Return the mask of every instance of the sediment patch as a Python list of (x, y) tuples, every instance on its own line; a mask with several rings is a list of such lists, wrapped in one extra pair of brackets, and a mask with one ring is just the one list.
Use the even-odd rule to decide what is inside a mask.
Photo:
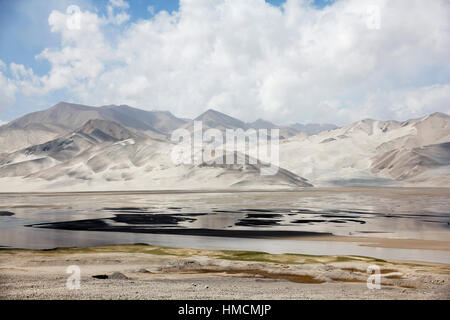
[(160, 226), (160, 225), (152, 227), (148, 225), (130, 225), (124, 226), (112, 225), (108, 223), (108, 219), (89, 219), (85, 220), (69, 221), (62, 222), (48, 223), (28, 225), (28, 227), (68, 230), (91, 231), (125, 232), (134, 233), (163, 234), (186, 235), (201, 236), (224, 237), (249, 238), (275, 238), (298, 237), (320, 236), (331, 235), (331, 233), (321, 232), (300, 231), (282, 230), (243, 230), (221, 229), (193, 228), (172, 228), (174, 227), (166, 228)]

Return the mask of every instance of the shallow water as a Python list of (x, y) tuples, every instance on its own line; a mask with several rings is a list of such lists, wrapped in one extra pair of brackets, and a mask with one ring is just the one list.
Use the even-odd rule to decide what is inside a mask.
[(0, 214), (0, 246), (37, 249), (72, 246), (88, 246), (133, 243), (207, 249), (231, 249), (264, 251), (272, 253), (337, 254), (363, 255), (386, 259), (412, 260), (450, 263), (450, 251), (378, 248), (360, 246), (353, 243), (285, 240), (276, 239), (288, 232), (301, 234), (305, 232), (326, 233), (341, 235), (418, 239), (450, 241), (450, 191), (446, 189), (358, 188), (318, 189), (314, 188), (295, 192), (183, 193), (94, 193), (52, 194), (0, 194), (0, 212), (9, 212), (15, 214)]

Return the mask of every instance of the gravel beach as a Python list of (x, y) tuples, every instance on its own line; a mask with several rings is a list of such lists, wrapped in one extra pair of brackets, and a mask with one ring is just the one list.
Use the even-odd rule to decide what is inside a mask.
[[(392, 262), (364, 257), (346, 256), (317, 256), (286, 254), (273, 255), (261, 252), (231, 251), (220, 251), (156, 247), (145, 245), (124, 245), (87, 248), (75, 248), (48, 250), (34, 250), (0, 249), (0, 299), (434, 299), (450, 299), (450, 266), (443, 264), (404, 262)], [(380, 268), (380, 289), (368, 289), (367, 280), (370, 275), (366, 268), (374, 265)], [(78, 266), (80, 271), (80, 289), (69, 289), (66, 284), (71, 274), (66, 272), (69, 266)]]

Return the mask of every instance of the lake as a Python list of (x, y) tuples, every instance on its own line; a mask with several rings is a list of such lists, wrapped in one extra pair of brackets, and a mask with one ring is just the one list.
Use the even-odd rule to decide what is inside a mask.
[(274, 253), (287, 253), (349, 255), (360, 255), (386, 259), (450, 263), (450, 251), (385, 248), (361, 246), (352, 242), (296, 240), (304, 236), (311, 237), (329, 235), (402, 239), (439, 240), (450, 243), (450, 189), (426, 188), (307, 188), (294, 191), (214, 192), (119, 192), (0, 194), (0, 246), (17, 248), (44, 249), (59, 247), (78, 247), (114, 244), (147, 243), (151, 245), (208, 249), (250, 250)]

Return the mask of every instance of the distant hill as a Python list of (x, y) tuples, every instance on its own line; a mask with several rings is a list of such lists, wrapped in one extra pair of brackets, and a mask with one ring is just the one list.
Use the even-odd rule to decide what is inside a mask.
[(435, 113), (427, 116), (402, 122), (396, 121), (381, 121), (369, 119), (362, 120), (346, 126), (329, 131), (324, 131), (312, 136), (296, 136), (285, 142), (280, 149), (281, 155), (281, 166), (312, 181), (316, 185), (341, 185), (354, 184), (356, 180), (358, 185), (378, 185), (382, 184), (399, 185), (433, 185), (450, 186), (450, 159), (448, 155), (447, 142), (450, 142), (450, 116), (442, 113)]
[(90, 120), (97, 119), (112, 121), (134, 130), (142, 131), (153, 137), (162, 137), (167, 135), (173, 130), (183, 125), (186, 121), (176, 117), (169, 112), (163, 111), (146, 111), (130, 107), (125, 105), (118, 106), (88, 107), (90, 106), (61, 102), (46, 110), (31, 113), (12, 121), (5, 125), (0, 127), (0, 150), (3, 152), (9, 152), (23, 148), (32, 145), (41, 143), (67, 133), (80, 127)]
[[(406, 121), (383, 121), (365, 119), (337, 129), (332, 125), (305, 125), (316, 134), (310, 134), (260, 119), (253, 122), (245, 122), (220, 112), (210, 109), (192, 120), (178, 118), (166, 111), (145, 111), (127, 106), (114, 106), (92, 107), (62, 102), (46, 110), (32, 113), (10, 122), (0, 127), (0, 191), (93, 190), (206, 189), (240, 188), (259, 189), (296, 188), (314, 186), (382, 185), (423, 186), (450, 186), (450, 116), (442, 113), (434, 113), (427, 116)], [(248, 163), (249, 155), (236, 151), (235, 158), (245, 159), (244, 163), (222, 164), (218, 161), (206, 162), (179, 163), (172, 160), (174, 144), (170, 139), (170, 132), (180, 127), (193, 130), (194, 121), (202, 121), (204, 129), (280, 129), (279, 162), (270, 164), (252, 156), (256, 163)], [(274, 175), (261, 175), (261, 169), (269, 165), (276, 169)], [(204, 148), (221, 147), (219, 142), (205, 143)], [(197, 149), (192, 157), (198, 158), (203, 151)]]
[(245, 122), (238, 119), (212, 109), (210, 109), (205, 112), (193, 120), (189, 122), (184, 127), (193, 131), (194, 121), (202, 121), (203, 126), (203, 130), (210, 128), (218, 129), (223, 131), (227, 129), (240, 129), (244, 130), (253, 129), (257, 130), (262, 129), (267, 129), (270, 136), (270, 130), (275, 129), (279, 129), (279, 138), (284, 139), (295, 135), (298, 133), (296, 130), (286, 126), (282, 126), (276, 125), (268, 121), (263, 120), (259, 119), (253, 122)]
[(15, 190), (114, 190), (159, 189), (258, 188), (286, 188), (312, 186), (306, 180), (286, 170), (280, 168), (275, 175), (265, 176), (260, 174), (260, 165), (237, 164), (230, 166), (203, 163), (180, 165), (173, 162), (171, 156), (173, 145), (169, 140), (149, 137), (144, 131), (134, 130), (109, 120), (92, 119), (73, 131), (62, 135), (52, 140), (9, 153), (0, 154), (0, 190), (6, 190), (14, 186)]
[(314, 135), (319, 133), (323, 131), (327, 131), (336, 129), (339, 127), (333, 124), (313, 124), (315, 123), (309, 124), (305, 124), (295, 123), (289, 126), (291, 127), (291, 128), (299, 132), (303, 132), (308, 134), (309, 135)]

